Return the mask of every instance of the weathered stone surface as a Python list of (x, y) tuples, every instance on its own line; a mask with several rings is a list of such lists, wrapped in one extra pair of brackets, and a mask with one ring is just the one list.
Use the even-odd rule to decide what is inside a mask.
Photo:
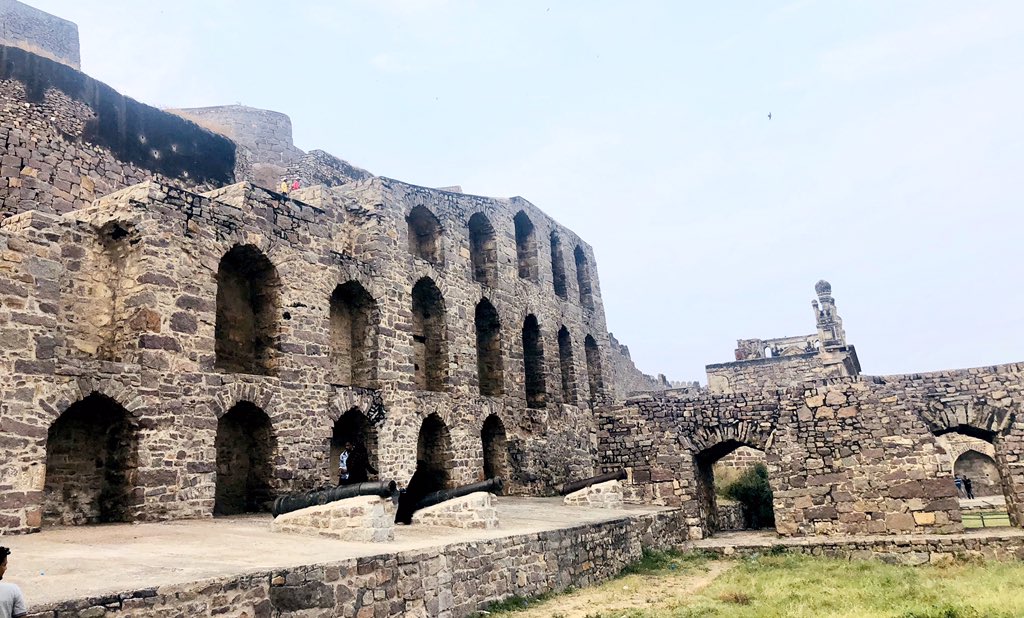
[(623, 492), (622, 485), (617, 479), (588, 487), (566, 495), (562, 502), (567, 505), (600, 508), (620, 508), (623, 503)]
[(359, 496), (299, 510), (280, 515), (272, 521), (271, 530), (275, 532), (299, 534), (317, 536), (357, 542), (385, 542), (394, 540), (394, 523), (395, 511), (393, 503), (388, 499), (372, 496)]
[(460, 528), (489, 529), (497, 528), (499, 524), (496, 506), (497, 497), (487, 492), (477, 492), (465, 496), (446, 501), (436, 505), (419, 510), (414, 515), (414, 524), (431, 525)]

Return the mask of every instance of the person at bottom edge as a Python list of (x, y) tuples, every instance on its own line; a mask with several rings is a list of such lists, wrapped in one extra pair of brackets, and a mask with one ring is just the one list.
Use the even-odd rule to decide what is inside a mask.
[(0, 546), (0, 618), (21, 618), (28, 614), (26, 605), (21, 590), (17, 585), (7, 582), (2, 581), (8, 567), (8, 557), (11, 553), (10, 549), (6, 547)]

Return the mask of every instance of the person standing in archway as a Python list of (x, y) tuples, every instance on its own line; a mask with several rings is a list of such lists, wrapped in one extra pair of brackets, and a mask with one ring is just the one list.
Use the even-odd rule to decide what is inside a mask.
[(343, 449), (339, 456), (339, 478), (338, 485), (345, 485), (349, 484), (349, 478), (350, 474), (349, 467), (349, 459), (351, 456), (353, 448), (353, 443), (347, 440), (344, 444)]
[(974, 499), (973, 488), (973, 483), (971, 479), (965, 475), (963, 477), (963, 483), (965, 492), (968, 499)]
[(350, 452), (347, 463), (348, 471), (348, 477), (347, 484), (352, 484), (366, 482), (369, 480), (369, 473), (378, 474), (378, 471), (370, 464), (368, 451), (362, 443), (355, 443)]
[[(28, 614), (26, 605), (21, 590), (17, 585), (7, 582), (0, 581), (0, 618), (21, 618)], [(0, 580), (2, 580), (8, 566), (8, 557), (11, 553), (10, 549), (6, 547), (0, 546)]]

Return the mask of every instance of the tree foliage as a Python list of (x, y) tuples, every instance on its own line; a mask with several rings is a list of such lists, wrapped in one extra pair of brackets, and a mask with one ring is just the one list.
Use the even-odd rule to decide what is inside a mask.
[(763, 463), (759, 463), (745, 471), (735, 480), (726, 486), (723, 493), (728, 498), (739, 502), (742, 506), (745, 528), (754, 529), (771, 528), (775, 526), (772, 491), (769, 485), (767, 468)]

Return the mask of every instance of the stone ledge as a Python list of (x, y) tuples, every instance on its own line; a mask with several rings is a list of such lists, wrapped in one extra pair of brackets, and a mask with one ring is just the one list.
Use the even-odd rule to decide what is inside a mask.
[(359, 542), (388, 542), (394, 540), (394, 506), (390, 500), (374, 496), (358, 496), (323, 505), (311, 507), (283, 514), (274, 519), (271, 525), (271, 532), (290, 533), (324, 537), (341, 540)]
[(617, 480), (602, 482), (568, 494), (564, 497), (563, 503), (568, 506), (576, 506), (598, 508), (621, 508), (624, 501), (622, 484)]
[(499, 523), (496, 506), (497, 499), (494, 495), (487, 492), (476, 492), (463, 497), (457, 498), (417, 511), (414, 516), (414, 523), (429, 525), (462, 528), (493, 529), (497, 528)]

